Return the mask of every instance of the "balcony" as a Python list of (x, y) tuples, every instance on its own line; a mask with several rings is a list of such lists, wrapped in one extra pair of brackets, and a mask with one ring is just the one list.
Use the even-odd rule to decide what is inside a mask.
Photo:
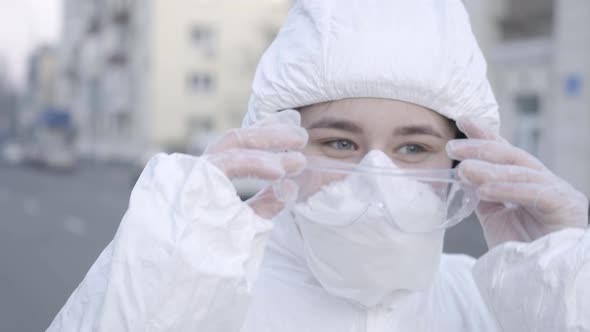
[(107, 64), (115, 66), (125, 66), (128, 61), (128, 31), (127, 27), (116, 25), (110, 25), (106, 27), (102, 36), (102, 44)]
[(113, 53), (109, 55), (108, 55), (106, 60), (108, 64), (115, 66), (124, 66), (128, 63), (128, 59), (127, 55), (122, 52), (116, 52), (118, 53)]
[(88, 22), (86, 31), (88, 35), (99, 35), (102, 29), (102, 25), (98, 16), (92, 16), (89, 20)]

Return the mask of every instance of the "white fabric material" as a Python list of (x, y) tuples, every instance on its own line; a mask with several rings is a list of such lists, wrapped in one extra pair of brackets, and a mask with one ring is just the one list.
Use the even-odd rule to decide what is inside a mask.
[(481, 258), (475, 265), (473, 272), (477, 284), (493, 315), (497, 317), (503, 331), (590, 331), (590, 232), (575, 228), (571, 228), (547, 235), (531, 243), (513, 242), (496, 247)]
[(299, 230), (288, 214), (282, 214), (272, 223), (254, 216), (248, 206), (236, 197), (233, 186), (216, 168), (199, 158), (179, 155), (159, 155), (150, 162), (133, 191), (130, 206), (113, 241), (102, 254), (49, 327), (48, 331), (216, 331), (220, 332), (315, 331), (589, 331), (589, 292), (590, 236), (581, 230), (569, 230), (549, 235), (529, 244), (508, 244), (500, 246), (484, 256), (475, 265), (475, 280), (471, 273), (474, 260), (465, 256), (443, 255), (438, 273), (430, 289), (401, 299), (390, 308), (365, 309), (330, 294), (316, 281), (305, 262), (303, 244)]
[[(474, 280), (471, 273), (474, 260), (463, 256), (443, 255), (438, 273), (430, 288), (398, 299), (390, 307), (367, 310), (328, 293), (311, 274), (304, 257), (303, 242), (295, 223), (285, 213), (272, 222), (256, 216), (248, 205), (239, 200), (231, 183), (222, 172), (204, 159), (180, 155), (159, 155), (149, 162), (133, 191), (128, 210), (113, 241), (102, 254), (51, 324), (48, 331), (214, 331), (218, 332), (311, 331), (501, 331), (530, 331), (588, 331), (590, 239), (582, 229), (551, 234), (530, 244), (508, 244), (499, 246), (476, 263)], [(498, 124), (497, 107), (485, 76), (485, 63), (470, 31), (467, 16), (460, 0), (389, 0), (385, 1), (343, 0), (303, 0), (296, 3), (277, 39), (265, 55), (257, 72), (249, 112), (244, 122), (247, 126), (275, 111), (330, 100), (353, 97), (377, 97), (399, 99), (429, 107), (452, 119), (465, 115), (483, 119), (494, 125)]]
[(197, 331), (236, 331), (240, 328), (255, 280), (266, 240), (272, 227), (272, 223), (257, 216), (236, 194), (231, 181), (214, 166), (205, 160), (183, 155), (159, 155), (152, 159), (140, 177), (131, 195), (130, 204), (113, 241), (91, 269), (88, 275), (53, 322), (50, 330), (67, 331), (186, 331), (188, 326)]
[(256, 72), (248, 111), (243, 124), (249, 126), (273, 112), (328, 101), (356, 97), (371, 97), (401, 100), (432, 109), (451, 119), (463, 116), (478, 118), (497, 130), (499, 126), (498, 108), (486, 75), (486, 62), (472, 33), (468, 16), (460, 0), (384, 0), (380, 1), (352, 0), (301, 0), (295, 2), (278, 36), (263, 56)]
[[(406, 233), (398, 229), (394, 222), (407, 219), (419, 220), (425, 218), (440, 220), (445, 217), (432, 212), (442, 210), (440, 206), (442, 202), (428, 185), (402, 178), (393, 178), (386, 188), (382, 186), (382, 178), (368, 178), (360, 174), (352, 174), (344, 179), (327, 184), (316, 193), (293, 207), (292, 213), (301, 233), (304, 244), (306, 261), (315, 278), (331, 294), (348, 299), (365, 307), (388, 307), (391, 302), (411, 291), (424, 291), (430, 286), (438, 270), (443, 243), (444, 230), (438, 230), (425, 233)], [(422, 197), (420, 207), (405, 203), (405, 207), (381, 203), (383, 207), (370, 206), (367, 210), (364, 199), (375, 194), (374, 200), (379, 203), (386, 198), (390, 201), (407, 201), (407, 186), (419, 187), (423, 190), (408, 193)], [(394, 168), (395, 164), (382, 151), (370, 151), (359, 164), (370, 166)], [(349, 217), (351, 213), (358, 214), (359, 210), (363, 212), (353, 224), (342, 226), (326, 225), (326, 221), (336, 221)], [(361, 206), (353, 213), (349, 207)]]

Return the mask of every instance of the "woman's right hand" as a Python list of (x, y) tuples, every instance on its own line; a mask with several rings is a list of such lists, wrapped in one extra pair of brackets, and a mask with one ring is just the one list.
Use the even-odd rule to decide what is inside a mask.
[[(308, 137), (307, 131), (300, 126), (300, 113), (294, 110), (286, 110), (268, 116), (253, 127), (232, 129), (226, 133), (217, 141), (208, 146), (203, 156), (223, 172), (229, 179), (246, 178), (253, 178), (270, 181), (275, 181), (287, 176), (294, 175), (302, 171), (305, 166), (305, 159), (301, 151), (307, 143)], [(269, 219), (279, 213), (284, 207), (286, 203), (296, 198), (298, 187), (292, 180), (282, 180), (281, 197), (277, 197), (272, 185), (267, 187), (246, 202), (259, 216)]]

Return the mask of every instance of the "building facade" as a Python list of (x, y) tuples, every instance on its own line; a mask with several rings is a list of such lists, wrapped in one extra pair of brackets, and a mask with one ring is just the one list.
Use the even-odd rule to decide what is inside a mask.
[(19, 103), (19, 97), (14, 83), (10, 80), (8, 70), (7, 64), (1, 56), (0, 59), (0, 145), (5, 141), (14, 138), (17, 134), (17, 119)]
[[(128, 159), (155, 150), (183, 150), (199, 133), (222, 130), (237, 125), (246, 109), (252, 79), (258, 59), (273, 38), (286, 14), (291, 1), (275, 0), (213, 1), (209, 0), (65, 0), (64, 30), (60, 52), (63, 76), (63, 98), (74, 112), (80, 129), (79, 144), (81, 151), (90, 155)], [(537, 156), (559, 175), (578, 185), (586, 194), (590, 194), (590, 98), (588, 86), (590, 78), (590, 19), (590, 2), (582, 0), (504, 0), (494, 1), (474, 0), (465, 2), (472, 19), (474, 30), (488, 60), (490, 77), (498, 100), (503, 121), (502, 134), (516, 144)]]
[(498, 101), (503, 122), (502, 134), (512, 142), (537, 156), (558, 175), (575, 184), (577, 188), (590, 195), (590, 98), (589, 83), (590, 79), (590, 19), (590, 2), (581, 0), (512, 0), (490, 1), (475, 0), (466, 2), (471, 17), (474, 30), (488, 61), (490, 78)]
[(25, 101), (19, 115), (19, 128), (26, 128), (32, 126), (42, 112), (48, 108), (54, 108), (60, 106), (59, 93), (59, 59), (57, 50), (52, 46), (40, 46), (33, 51), (29, 59), (27, 78), (27, 84), (28, 88), (25, 97)]
[(79, 148), (84, 154), (107, 158), (132, 159), (155, 150), (185, 150), (192, 140), (201, 133), (221, 130), (238, 125), (246, 109), (252, 80), (258, 59), (277, 33), (289, 6), (289, 1), (269, 0), (224, 1), (156, 0), (65, 0), (64, 30), (61, 51), (65, 91), (64, 98), (71, 104), (80, 127)]

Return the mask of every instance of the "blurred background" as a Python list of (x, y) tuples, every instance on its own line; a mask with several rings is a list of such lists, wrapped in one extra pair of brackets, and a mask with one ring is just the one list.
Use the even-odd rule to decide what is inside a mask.
[[(273, 40), (289, 8), (291, 0), (255, 0), (229, 1), (193, 0), (0, 0), (0, 219), (0, 331), (38, 331), (46, 328), (103, 248), (110, 242), (124, 213), (133, 184), (150, 156), (159, 151), (199, 154), (222, 130), (239, 125), (246, 109), (252, 77), (261, 54)], [(489, 75), (502, 110), (504, 137), (540, 158), (548, 167), (590, 195), (590, 2), (586, 0), (465, 0), (476, 35), (489, 63)], [(479, 256), (486, 250), (477, 221), (469, 220), (448, 231), (445, 250)], [(244, 198), (251, 194), (252, 189), (245, 185), (239, 188)]]

